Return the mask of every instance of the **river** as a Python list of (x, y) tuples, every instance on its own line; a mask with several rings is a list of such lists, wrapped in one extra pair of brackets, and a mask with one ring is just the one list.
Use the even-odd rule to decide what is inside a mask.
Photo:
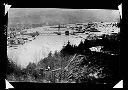
[[(84, 38), (80, 38), (79, 36), (75, 35), (48, 35), (42, 34), (38, 36), (37, 35), (36, 39), (35, 39), (32, 41), (26, 43), (22, 45), (18, 45), (18, 46), (14, 48), (15, 47), (7, 48), (7, 52), (8, 58), (9, 58), (14, 61), (19, 65), (22, 67), (26, 67), (29, 63), (29, 62), (33, 62), (36, 63), (40, 61), (41, 59), (42, 57), (42, 59), (48, 56), (49, 51), (50, 52), (54, 53), (56, 51), (60, 51), (63, 47), (64, 46), (66, 45), (69, 40), (70, 44), (78, 46), (82, 39), (83, 42), (84, 40)], [(84, 34), (84, 37), (88, 36)]]
[[(78, 46), (80, 44), (81, 40), (84, 41), (89, 34), (102, 35), (103, 33), (105, 34), (108, 34), (112, 32), (110, 31), (114, 29), (109, 28), (109, 30), (107, 30), (111, 32), (104, 32), (103, 31), (102, 29), (102, 32), (92, 32), (88, 34), (82, 34), (72, 35), (68, 35), (60, 34), (62, 35), (51, 34), (41, 34), (41, 33), (47, 31), (47, 32), (49, 31), (45, 30), (43, 28), (43, 32), (42, 30), (42, 28), (37, 28), (33, 30), (30, 30), (30, 32), (33, 31), (40, 31), (40, 33), (40, 35), (35, 38), (34, 40), (27, 42), (26, 43), (22, 45), (18, 45), (17, 47), (10, 47), (12, 48), (7, 47), (7, 54), (8, 58), (9, 58), (14, 61), (19, 65), (22, 67), (26, 67), (29, 63), (30, 62), (38, 63), (41, 59), (42, 57), (42, 59), (48, 56), (49, 51), (50, 52), (54, 53), (56, 51), (60, 51), (63, 47), (64, 46), (66, 45), (69, 40), (70, 44)], [(119, 28), (117, 28), (113, 30), (115, 31), (113, 32), (119, 32)], [(50, 32), (51, 32), (50, 30), (49, 33)], [(28, 31), (29, 33), (29, 30)]]

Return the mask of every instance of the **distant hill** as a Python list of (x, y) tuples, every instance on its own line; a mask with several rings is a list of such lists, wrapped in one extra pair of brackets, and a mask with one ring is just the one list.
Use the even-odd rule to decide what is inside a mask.
[(64, 9), (66, 10), (60, 9), (11, 9), (9, 12), (9, 24), (15, 24), (19, 23), (20, 24), (43, 24), (47, 25), (48, 23), (49, 25), (64, 24), (74, 23), (89, 22), (91, 21), (96, 22), (98, 21), (102, 22), (100, 21), (106, 22), (115, 21), (119, 21), (119, 14), (118, 10), (99, 10), (101, 9), (97, 10), (72, 10)]

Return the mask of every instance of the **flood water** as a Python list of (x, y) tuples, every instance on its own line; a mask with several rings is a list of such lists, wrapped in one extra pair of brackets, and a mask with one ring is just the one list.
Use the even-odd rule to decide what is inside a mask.
[[(19, 65), (22, 67), (26, 67), (29, 63), (29, 62), (33, 62), (35, 63), (39, 62), (42, 57), (42, 59), (46, 57), (47, 57), (49, 52), (51, 51), (53, 53), (56, 51), (60, 51), (63, 47), (64, 46), (66, 45), (69, 40), (70, 44), (78, 46), (80, 44), (81, 40), (84, 41), (84, 38), (80, 38), (79, 36), (71, 35), (68, 36), (64, 35), (44, 35), (42, 34), (38, 36), (37, 35), (36, 39), (32, 40), (34, 41), (28, 42), (15, 48), (14, 47), (8, 48), (7, 47), (7, 52), (8, 58), (12, 59), (14, 61)], [(84, 34), (84, 37), (88, 36)]]
[[(33, 29), (30, 31), (40, 31), (40, 35), (38, 36), (33, 40), (26, 43), (22, 45), (18, 45), (17, 47), (10, 47), (12, 48), (7, 47), (7, 54), (8, 58), (9, 58), (14, 61), (19, 65), (22, 67), (26, 67), (29, 63), (30, 62), (38, 63), (41, 59), (42, 57), (42, 59), (48, 56), (49, 51), (50, 52), (54, 53), (56, 51), (60, 51), (63, 47), (64, 46), (66, 45), (69, 40), (70, 44), (78, 46), (82, 40), (83, 42), (89, 34), (96, 34), (98, 37), (98, 35), (102, 35), (104, 33), (102, 32), (92, 32), (88, 34), (84, 34), (70, 35), (60, 34), (62, 35), (51, 34), (47, 34), (48, 32), (48, 30), (46, 34), (42, 34), (47, 30), (40, 28), (36, 28), (36, 29), (33, 30)], [(119, 30), (118, 27), (115, 31), (116, 32), (120, 31)], [(50, 29), (49, 32), (51, 32)], [(109, 31), (111, 31), (110, 29)]]

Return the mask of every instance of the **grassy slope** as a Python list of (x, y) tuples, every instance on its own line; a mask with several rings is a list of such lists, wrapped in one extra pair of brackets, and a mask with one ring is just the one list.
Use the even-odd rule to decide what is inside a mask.
[[(61, 51), (62, 52), (57, 52), (54, 54), (49, 53), (49, 55), (48, 57), (41, 60), (37, 65), (30, 63), (27, 67), (27, 68), (20, 70), (21, 69), (14, 64), (13, 63), (9, 63), (10, 67), (9, 67), (6, 69), (13, 72), (7, 73), (8, 75), (7, 79), (8, 78), (9, 80), (26, 81), (37, 81), (45, 83), (49, 83), (47, 82), (49, 81), (53, 83), (61, 82), (72, 82), (74, 81), (79, 83), (83, 82), (87, 83), (91, 82), (92, 83), (101, 83), (105, 82), (107, 83), (111, 83), (118, 78), (119, 78), (119, 72), (118, 74), (119, 66), (118, 68), (119, 56), (119, 39), (119, 35), (107, 36), (102, 35), (103, 39), (101, 40), (91, 41), (85, 40), (85, 42), (80, 44), (78, 47), (74, 46), (70, 46), (70, 41), (67, 46), (64, 47)], [(104, 46), (103, 50), (107, 50), (118, 53), (118, 55), (117, 56), (113, 56), (106, 54), (94, 52), (91, 52), (88, 48), (96, 45), (100, 45)], [(65, 71), (67, 70), (63, 68), (67, 66), (68, 71)], [(49, 65), (51, 67), (48, 71), (47, 69)], [(43, 68), (41, 69), (34, 69), (36, 68)], [(55, 69), (59, 69), (60, 70), (55, 70)], [(106, 44), (107, 42), (107, 46)]]

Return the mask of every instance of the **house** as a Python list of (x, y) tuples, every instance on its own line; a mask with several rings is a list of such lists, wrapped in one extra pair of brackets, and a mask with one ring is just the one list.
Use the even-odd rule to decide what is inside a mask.
[(65, 35), (69, 35), (69, 31), (65, 31)]
[(99, 52), (101, 52), (101, 49), (104, 47), (102, 46), (97, 46), (95, 47), (88, 48), (92, 51)]

